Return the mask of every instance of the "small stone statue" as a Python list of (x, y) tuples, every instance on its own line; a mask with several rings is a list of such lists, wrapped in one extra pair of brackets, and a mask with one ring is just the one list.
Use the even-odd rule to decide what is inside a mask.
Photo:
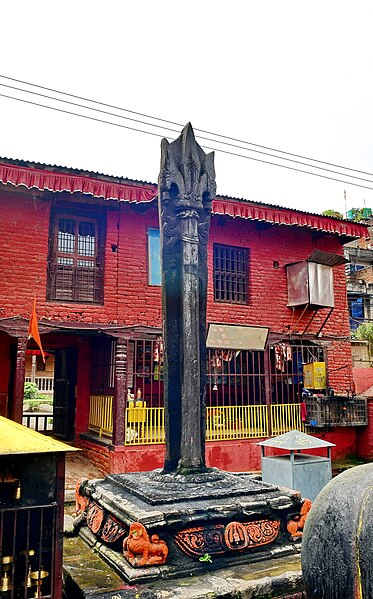
[(158, 535), (154, 534), (149, 539), (149, 535), (145, 527), (140, 522), (134, 522), (130, 527), (128, 536), (123, 540), (123, 552), (124, 556), (132, 566), (143, 566), (159, 564), (164, 564), (168, 554), (168, 547), (165, 541), (159, 539)]
[(308, 514), (312, 506), (312, 502), (308, 499), (304, 499), (300, 512), (299, 517), (298, 515), (289, 520), (287, 524), (287, 529), (292, 538), (295, 539), (299, 537), (302, 537), (304, 528)]

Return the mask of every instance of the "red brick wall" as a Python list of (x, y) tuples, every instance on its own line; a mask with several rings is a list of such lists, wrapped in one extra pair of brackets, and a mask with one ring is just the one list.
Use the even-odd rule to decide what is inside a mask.
[[(32, 194), (0, 192), (0, 256), (4, 282), (0, 290), (0, 316), (29, 315), (34, 292), (38, 294), (38, 316), (52, 319), (91, 322), (113, 322), (161, 326), (161, 288), (147, 285), (147, 228), (158, 226), (157, 206), (134, 206), (124, 203), (108, 205), (105, 250), (105, 273), (104, 306), (46, 301), (46, 277), (50, 207), (49, 201), (32, 198)], [(285, 333), (292, 329), (301, 333), (310, 317), (309, 312), (297, 323), (302, 310), (293, 311), (286, 307), (287, 301), (286, 264), (307, 258), (315, 248), (341, 253), (342, 249), (337, 238), (331, 235), (320, 235), (310, 230), (280, 226), (273, 227), (241, 219), (213, 217), (211, 226), (209, 260), (208, 308), (207, 315), (209, 321), (269, 326), (274, 332)], [(213, 302), (212, 257), (212, 246), (216, 242), (250, 248), (249, 303), (243, 306)], [(335, 308), (322, 334), (349, 335), (344, 267), (334, 267)], [(337, 391), (342, 392), (351, 387), (351, 353), (347, 343), (335, 342), (329, 352), (329, 362), (332, 367), (330, 383)], [(325, 309), (317, 313), (307, 333), (316, 332), (327, 314)], [(280, 266), (275, 269), (274, 262)]]
[[(96, 444), (84, 439), (80, 438), (76, 440), (76, 446), (81, 449), (84, 456), (104, 475), (109, 473), (110, 459), (110, 452), (107, 446)], [(114, 472), (111, 469), (110, 472)]]
[(44, 308), (46, 284), (47, 252), (48, 244), (50, 207), (49, 202), (36, 200), (21, 194), (11, 194), (0, 192), (0, 268), (1, 274), (0, 299), (0, 316), (4, 317), (20, 315), (29, 317), (34, 293), (37, 293), (40, 310), (40, 314), (44, 314)]
[[(105, 252), (105, 289), (104, 306), (51, 302), (45, 303), (46, 273), (48, 249), (49, 203), (38, 199), (33, 200), (22, 195), (0, 193), (0, 207), (2, 218), (0, 224), (0, 255), (5, 280), (1, 290), (3, 315), (8, 316), (28, 312), (35, 287), (40, 294), (39, 315), (57, 319), (62, 317), (87, 321), (111, 321), (116, 319), (127, 324), (139, 323), (159, 326), (161, 322), (160, 311), (161, 307), (160, 288), (147, 285), (147, 228), (158, 226), (156, 206), (139, 209), (126, 204), (120, 204), (120, 210), (108, 210), (107, 215), (107, 230)], [(328, 235), (321, 237), (307, 229), (293, 229), (289, 227), (269, 227), (264, 229), (261, 225), (241, 219), (226, 219), (223, 226), (219, 225), (221, 218), (213, 217), (210, 238), (209, 269), (209, 303), (208, 316), (209, 320), (233, 321), (248, 324), (266, 324), (278, 332), (286, 332), (292, 321), (292, 311), (286, 307), (287, 293), (285, 264), (307, 258), (315, 248), (341, 253), (341, 246), (334, 236)], [(250, 248), (249, 304), (245, 306), (213, 303), (212, 246), (214, 242), (223, 243)], [(346, 305), (346, 297), (343, 267), (334, 268), (336, 299), (336, 308), (324, 332), (335, 332), (336, 328), (348, 332), (348, 318), (340, 312)], [(301, 330), (309, 315), (296, 327)], [(273, 265), (274, 260), (280, 264), (277, 270)], [(317, 331), (317, 323), (313, 323), (312, 329)]]

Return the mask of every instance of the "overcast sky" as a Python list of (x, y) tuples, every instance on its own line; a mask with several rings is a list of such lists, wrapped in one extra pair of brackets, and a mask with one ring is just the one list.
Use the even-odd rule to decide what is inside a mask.
[[(312, 158), (373, 174), (373, 83), (372, 1), (350, 0), (209, 0), (55, 1), (3, 0), (1, 8), (2, 31), (0, 39), (1, 65), (0, 74), (181, 124), (191, 121), (193, 127), (307, 157), (306, 163)], [(157, 181), (160, 155), (160, 138), (30, 105), (0, 96), (0, 156), (84, 169), (149, 181)], [(366, 189), (216, 152), (217, 193), (316, 212), (330, 208), (345, 212), (344, 189), (347, 195), (347, 208), (366, 206), (373, 208), (373, 175), (353, 173), (369, 181), (353, 180), (372, 189)], [(175, 137), (175, 133), (53, 102), (55, 107)], [(201, 144), (305, 170), (313, 170), (306, 166), (198, 139)], [(0, 86), (0, 93), (19, 97), (45, 104), (51, 101)], [(347, 181), (346, 170), (324, 165), (340, 174), (318, 171), (322, 174)], [(0, 78), (0, 83), (17, 86), (15, 82)], [(133, 114), (127, 114), (133, 118), (150, 121)]]

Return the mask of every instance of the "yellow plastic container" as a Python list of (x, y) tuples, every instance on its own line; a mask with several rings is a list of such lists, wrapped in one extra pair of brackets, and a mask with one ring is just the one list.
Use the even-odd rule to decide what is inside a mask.
[(326, 388), (326, 366), (325, 362), (313, 362), (308, 364), (303, 365), (304, 387), (308, 389), (318, 389), (318, 390)]

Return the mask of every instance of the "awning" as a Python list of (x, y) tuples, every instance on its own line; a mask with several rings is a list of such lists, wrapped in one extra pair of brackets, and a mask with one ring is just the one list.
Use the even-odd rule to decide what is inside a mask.
[[(61, 172), (64, 167), (48, 167), (44, 169), (35, 167), (10, 164), (5, 162), (0, 164), (0, 183), (44, 191), (73, 193), (77, 192), (108, 200), (142, 203), (151, 202), (157, 198), (157, 184), (143, 182), (136, 182), (122, 178), (90, 173), (80, 175), (67, 169)], [(369, 238), (368, 230), (366, 226), (357, 223), (295, 210), (232, 198), (217, 196), (212, 205), (213, 214), (270, 223), (276, 225), (304, 227), (352, 239), (361, 237)]]
[(269, 328), (265, 327), (260, 327), (222, 324), (211, 323), (208, 327), (207, 341), (206, 344), (208, 348), (263, 351), (264, 351), (267, 341), (269, 332)]
[(0, 182), (17, 186), (24, 186), (29, 189), (37, 189), (41, 191), (62, 192), (66, 192), (73, 193), (78, 192), (100, 198), (139, 203), (153, 200), (157, 195), (157, 186), (153, 185), (138, 185), (127, 183), (116, 183), (92, 177), (55, 172), (39, 169), (0, 164)]
[(266, 222), (279, 225), (304, 227), (322, 231), (327, 233), (354, 238), (364, 237), (369, 239), (369, 233), (367, 227), (356, 223), (308, 213), (279, 207), (278, 208), (258, 205), (244, 201), (234, 201), (217, 198), (213, 203), (213, 213), (234, 217)]
[(350, 262), (345, 257), (335, 253), (327, 252), (321, 250), (315, 249), (312, 253), (307, 259), (307, 262), (312, 262), (332, 267), (341, 265)]

